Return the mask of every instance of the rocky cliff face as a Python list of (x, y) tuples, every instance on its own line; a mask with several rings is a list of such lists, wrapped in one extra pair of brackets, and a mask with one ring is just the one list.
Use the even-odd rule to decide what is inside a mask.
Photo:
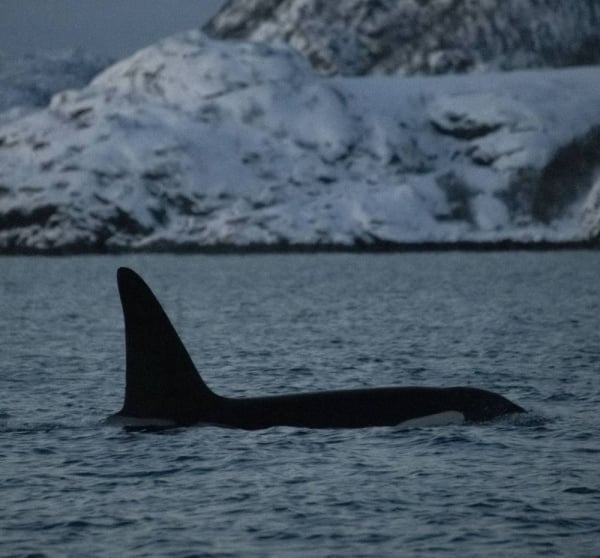
[(293, 49), (245, 42), (211, 40), (197, 31), (163, 40), (108, 68), (84, 88), (55, 94), (49, 106), (0, 126), (0, 252), (82, 251), (299, 245), (366, 245), (380, 243), (543, 241), (584, 241), (600, 234), (600, 192), (595, 174), (599, 164), (600, 67), (433, 77), (320, 78)]
[(595, 0), (426, 0), (345, 0), (341, 2), (318, 0), (230, 0), (205, 28), (212, 37), (287, 43), (302, 53), (322, 75), (401, 74), (434, 74), (480, 70), (500, 70), (596, 64), (600, 61), (600, 4)]

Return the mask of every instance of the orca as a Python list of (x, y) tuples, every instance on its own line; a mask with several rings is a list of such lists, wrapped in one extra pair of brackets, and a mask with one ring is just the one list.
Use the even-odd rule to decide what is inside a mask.
[(232, 398), (217, 395), (203, 381), (185, 347), (159, 302), (142, 278), (131, 269), (120, 267), (117, 272), (118, 286), (125, 320), (126, 362), (126, 381), (124, 403), (121, 410), (109, 418), (109, 422), (132, 426), (175, 426), (210, 425), (250, 430), (281, 426), (308, 428), (352, 428), (390, 426), (413, 426), (485, 421), (508, 414), (524, 412), (524, 409), (500, 395), (486, 390), (470, 387), (386, 387), (301, 393), (260, 397)]

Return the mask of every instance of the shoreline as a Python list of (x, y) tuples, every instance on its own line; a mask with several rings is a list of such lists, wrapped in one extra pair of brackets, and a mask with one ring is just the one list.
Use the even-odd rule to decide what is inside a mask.
[(222, 243), (213, 245), (206, 245), (163, 243), (154, 246), (123, 248), (119, 247), (78, 246), (50, 248), (45, 249), (26, 247), (0, 248), (0, 256), (48, 256), (61, 257), (89, 255), (177, 254), (188, 255), (236, 255), (281, 254), (360, 253), (409, 253), (421, 252), (425, 253), (438, 252), (485, 252), (528, 251), (535, 252), (581, 250), (600, 250), (600, 240), (562, 241), (542, 241), (530, 242), (510, 240), (483, 241), (470, 241), (442, 242), (438, 241), (410, 242), (377, 241), (371, 242), (358, 241), (351, 245), (338, 243), (311, 244), (282, 242), (270, 244), (253, 244), (243, 245)]

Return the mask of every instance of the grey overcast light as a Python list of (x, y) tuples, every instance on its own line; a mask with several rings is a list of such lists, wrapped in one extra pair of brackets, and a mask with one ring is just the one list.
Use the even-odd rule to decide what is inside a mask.
[(81, 48), (90, 52), (120, 58), (161, 38), (177, 31), (199, 27), (219, 9), (225, 0), (0, 0), (0, 52), (12, 56), (46, 50), (58, 50), (66, 48)]

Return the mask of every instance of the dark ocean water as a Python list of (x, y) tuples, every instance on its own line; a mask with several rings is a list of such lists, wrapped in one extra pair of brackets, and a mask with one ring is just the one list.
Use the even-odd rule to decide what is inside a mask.
[[(485, 556), (600, 556), (600, 253), (580, 251), (555, 253), (462, 253), (377, 255), (161, 256), (0, 259), (0, 556)], [(307, 390), (393, 385), (472, 385), (500, 392), (531, 411), (526, 415), (484, 424), (411, 429), (311, 430), (284, 428), (248, 432), (206, 427), (135, 433), (103, 424), (103, 419), (121, 406), (124, 383), (123, 324), (114, 275), (119, 265), (131, 265), (144, 276), (166, 308), (208, 384), (222, 395), (258, 395)]]

